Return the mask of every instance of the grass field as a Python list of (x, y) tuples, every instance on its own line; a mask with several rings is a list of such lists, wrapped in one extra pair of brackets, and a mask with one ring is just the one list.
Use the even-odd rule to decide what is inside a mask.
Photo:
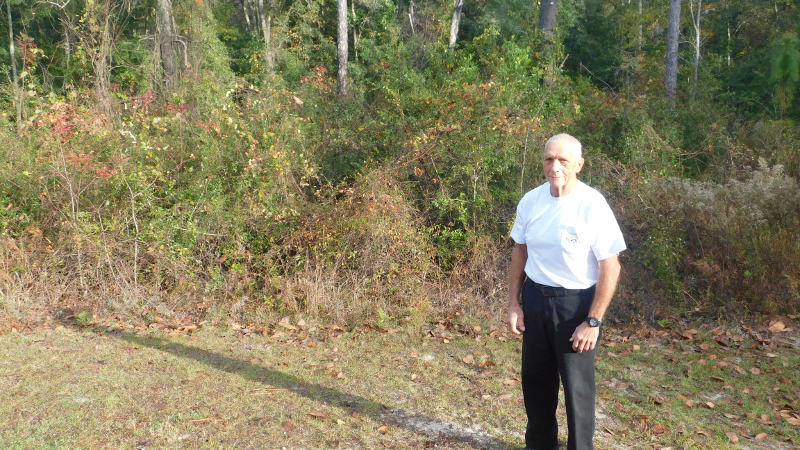
[[(231, 323), (226, 328), (156, 322), (145, 327), (112, 320), (51, 321), (29, 328), (4, 331), (0, 338), (0, 449), (176, 448), (287, 449), (345, 448), (362, 449), (384, 448), (505, 449), (523, 446), (524, 418), (518, 371), (520, 341), (507, 334), (501, 324), (484, 324), (457, 315), (414, 331), (403, 329), (364, 330), (286, 321), (266, 329)], [(598, 449), (766, 448), (800, 448), (800, 341), (796, 317), (750, 329), (687, 322), (667, 329), (608, 329), (598, 359)]]

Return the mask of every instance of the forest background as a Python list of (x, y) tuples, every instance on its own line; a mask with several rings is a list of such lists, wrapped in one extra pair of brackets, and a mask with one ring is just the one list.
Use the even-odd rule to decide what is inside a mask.
[(114, 314), (138, 322), (198, 320), (263, 323), (298, 314), (352, 326), (419, 325), (436, 314), (459, 312), (495, 320), (504, 317), (510, 226), (521, 195), (542, 182), (540, 150), (551, 134), (568, 131), (583, 141), (587, 163), (581, 179), (605, 194), (617, 215), (630, 248), (622, 256), (624, 271), (609, 320), (661, 322), (682, 311), (725, 320), (798, 312), (800, 305), (800, 136), (796, 124), (800, 116), (800, 18), (795, 0), (563, 0), (559, 1), (437, 0), (4, 0), (0, 57), (5, 78), (0, 86), (0, 241), (0, 314), (11, 323), (29, 323), (44, 318)]

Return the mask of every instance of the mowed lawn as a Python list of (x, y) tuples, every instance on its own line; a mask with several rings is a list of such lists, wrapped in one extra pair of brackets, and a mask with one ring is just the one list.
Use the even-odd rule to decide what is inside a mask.
[[(0, 334), (0, 449), (179, 448), (284, 449), (349, 448), (357, 449), (468, 448), (502, 449), (522, 447), (525, 421), (517, 367), (521, 341), (506, 333), (501, 324), (476, 324), (462, 317), (452, 317), (418, 329), (346, 330), (341, 327), (285, 322), (266, 329), (233, 323), (215, 328), (193, 325), (137, 327), (114, 320), (82, 325), (52, 322)], [(608, 329), (598, 359), (598, 414), (597, 449), (740, 448), (798, 448), (800, 443), (800, 368), (797, 320), (786, 319), (755, 329), (686, 323), (665, 331), (639, 326), (624, 330)]]

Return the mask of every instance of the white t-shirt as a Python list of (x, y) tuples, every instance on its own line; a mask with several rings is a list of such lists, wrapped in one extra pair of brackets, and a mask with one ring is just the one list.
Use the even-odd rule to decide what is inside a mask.
[(510, 235), (517, 244), (527, 244), (528, 257), (525, 268), (526, 275), (535, 282), (545, 285), (570, 289), (585, 289), (597, 284), (599, 269), (598, 261), (618, 254), (627, 248), (618, 224), (606, 200), (599, 192), (579, 181), (573, 191), (563, 197), (553, 197), (550, 193), (550, 184), (546, 183), (528, 192), (518, 204), (516, 218)]

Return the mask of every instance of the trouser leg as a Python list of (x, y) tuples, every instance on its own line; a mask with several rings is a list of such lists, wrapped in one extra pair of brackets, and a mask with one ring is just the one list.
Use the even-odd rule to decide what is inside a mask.
[(556, 305), (555, 319), (559, 344), (557, 350), (559, 371), (564, 390), (568, 429), (569, 429), (568, 450), (592, 450), (595, 427), (595, 399), (596, 395), (595, 372), (595, 358), (597, 351), (597, 345), (593, 350), (580, 353), (574, 351), (569, 340), (577, 326), (585, 321), (594, 295), (594, 289), (590, 289), (583, 292), (578, 296), (562, 298)]
[(552, 321), (552, 310), (547, 299), (527, 280), (523, 287), (523, 306), (525, 329), (523, 337), (521, 380), (528, 423), (525, 436), (526, 447), (539, 450), (558, 450), (558, 425), (556, 417), (559, 385), (558, 361), (553, 340), (554, 329)]

